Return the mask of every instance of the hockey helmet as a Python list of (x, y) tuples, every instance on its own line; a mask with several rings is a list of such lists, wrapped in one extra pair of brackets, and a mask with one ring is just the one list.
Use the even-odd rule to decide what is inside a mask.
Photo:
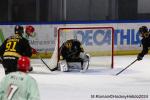
[(30, 68), (30, 59), (28, 57), (24, 56), (23, 56), (19, 58), (18, 61), (18, 66), (17, 66), (19, 71), (26, 72), (28, 72)]
[(149, 32), (147, 26), (141, 26), (139, 29), (139, 30), (141, 37), (148, 37), (149, 36)]
[(22, 34), (24, 33), (24, 29), (23, 26), (17, 25), (15, 27), (15, 34), (23, 35)]
[(27, 25), (25, 30), (26, 34), (29, 34), (27, 35), (32, 36), (35, 30), (33, 26), (29, 25), (28, 26)]
[(141, 26), (139, 29), (140, 34), (141, 33), (145, 33), (148, 32), (148, 28), (145, 26)]

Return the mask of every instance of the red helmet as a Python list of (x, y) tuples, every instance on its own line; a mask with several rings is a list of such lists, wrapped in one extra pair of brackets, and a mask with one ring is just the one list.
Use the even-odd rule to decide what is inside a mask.
[(25, 72), (29, 71), (30, 67), (30, 59), (27, 57), (23, 56), (19, 58), (18, 61), (18, 70), (24, 72)]
[(34, 27), (29, 25), (28, 27), (27, 25), (25, 31), (30, 37), (35, 30)]

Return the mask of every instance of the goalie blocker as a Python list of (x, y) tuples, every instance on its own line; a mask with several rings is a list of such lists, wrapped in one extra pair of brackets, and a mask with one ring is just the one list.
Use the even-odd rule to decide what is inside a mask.
[[(89, 65), (89, 61), (90, 57), (89, 54), (85, 53), (83, 48), (80, 42), (81, 41), (79, 41), (76, 39), (69, 39), (71, 40), (67, 40), (65, 43), (64, 42), (60, 48), (60, 59), (58, 63), (58, 68), (60, 71), (67, 72), (72, 70), (73, 69), (78, 69), (81, 71), (79, 72), (84, 72), (88, 69)], [(74, 64), (75, 63), (77, 64)]]

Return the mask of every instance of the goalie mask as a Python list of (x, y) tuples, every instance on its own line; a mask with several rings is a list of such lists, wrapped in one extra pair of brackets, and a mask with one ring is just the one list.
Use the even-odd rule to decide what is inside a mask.
[(16, 24), (15, 28), (14, 32), (15, 30), (15, 34), (18, 34), (22, 36), (23, 32), (24, 34), (24, 30), (23, 26), (17, 25)]
[(30, 59), (27, 57), (23, 56), (19, 58), (18, 61), (18, 65), (17, 66), (19, 71), (26, 72), (28, 72), (30, 68)]
[(139, 28), (140, 36), (146, 38), (149, 36), (148, 28), (146, 26), (142, 26)]

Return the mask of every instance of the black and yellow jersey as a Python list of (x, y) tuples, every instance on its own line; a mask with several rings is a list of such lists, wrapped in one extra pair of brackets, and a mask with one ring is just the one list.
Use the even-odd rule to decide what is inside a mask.
[(142, 57), (146, 54), (147, 54), (149, 49), (150, 49), (150, 35), (147, 36), (149, 37), (144, 38), (143, 37), (141, 41), (142, 45), (143, 49), (142, 49), (141, 53), (138, 54)]
[(84, 50), (79, 40), (75, 39), (69, 39), (71, 40), (67, 40), (65, 43), (64, 42), (60, 48), (60, 56), (61, 54), (60, 59), (73, 59), (79, 56), (80, 52), (84, 52)]
[(31, 57), (32, 53), (32, 49), (30, 45), (29, 44), (28, 40), (24, 38), (23, 37), (18, 35), (19, 34), (15, 34), (15, 35), (8, 37), (1, 46), (0, 49), (0, 56), (3, 57), (7, 56), (7, 57), (11, 56), (9, 57), (15, 57), (26, 56)]

